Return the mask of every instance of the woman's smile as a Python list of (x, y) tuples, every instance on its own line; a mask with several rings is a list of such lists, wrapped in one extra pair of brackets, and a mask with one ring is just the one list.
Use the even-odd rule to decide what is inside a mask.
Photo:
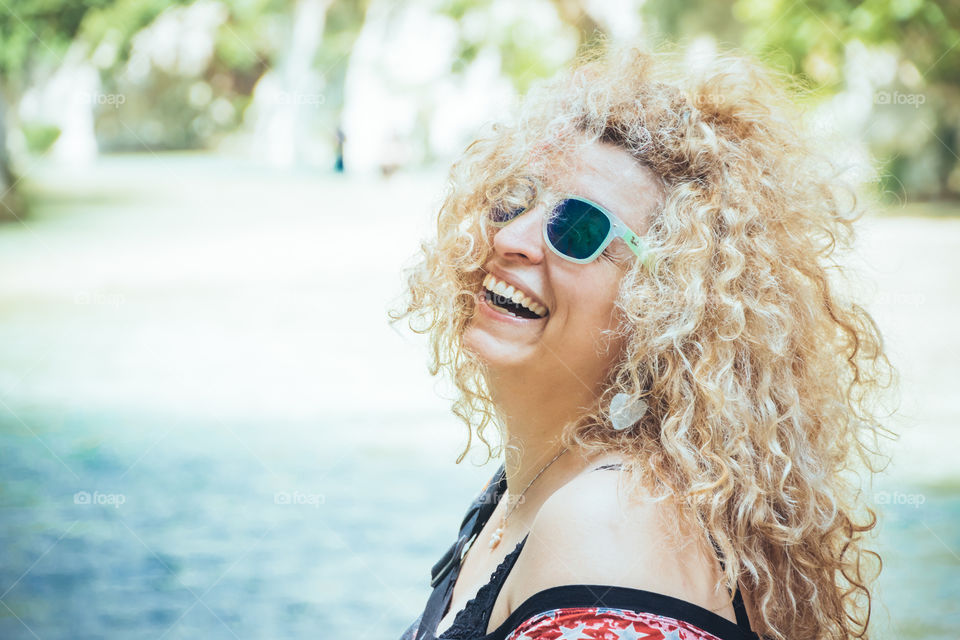
[(543, 303), (510, 282), (496, 277), (492, 274), (488, 274), (484, 279), (483, 284), (484, 294), (483, 299), (487, 302), (496, 310), (516, 318), (529, 319), (542, 319), (548, 315), (548, 309)]
[(477, 317), (485, 318), (494, 323), (501, 325), (506, 325), (516, 328), (525, 327), (543, 329), (548, 320), (549, 311), (545, 305), (523, 291), (509, 284), (504, 280), (488, 274), (484, 279), (477, 297)]
[(505, 322), (517, 326), (529, 326), (540, 325), (546, 321), (546, 317), (523, 317), (506, 308), (499, 305), (495, 302), (498, 298), (502, 300), (502, 297), (496, 296), (485, 290), (485, 293), (480, 295), (478, 305), (479, 313), (497, 322)]

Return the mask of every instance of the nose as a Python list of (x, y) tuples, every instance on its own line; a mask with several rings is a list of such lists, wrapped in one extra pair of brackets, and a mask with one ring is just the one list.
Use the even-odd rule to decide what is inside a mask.
[(537, 206), (516, 217), (505, 226), (498, 229), (493, 239), (493, 244), (495, 251), (506, 258), (524, 260), (536, 264), (544, 260), (544, 245), (542, 231), (544, 206)]

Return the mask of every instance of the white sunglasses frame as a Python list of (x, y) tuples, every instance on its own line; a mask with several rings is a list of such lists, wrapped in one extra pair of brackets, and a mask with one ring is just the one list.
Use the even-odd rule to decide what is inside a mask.
[[(568, 261), (580, 264), (586, 264), (596, 260), (615, 238), (621, 238), (636, 256), (640, 262), (652, 272), (655, 268), (655, 257), (649, 245), (637, 234), (633, 231), (617, 216), (599, 204), (583, 197), (571, 194), (563, 193), (559, 194), (560, 200), (551, 212), (568, 200), (578, 201), (591, 206), (606, 216), (610, 224), (607, 234), (596, 250), (589, 256), (585, 258), (576, 258), (565, 254), (555, 247), (549, 237), (548, 230), (551, 215), (544, 215), (542, 233), (547, 246), (558, 256)], [(521, 212), (502, 222), (490, 220), (490, 224), (496, 227), (501, 228), (507, 225), (529, 209), (525, 208)]]

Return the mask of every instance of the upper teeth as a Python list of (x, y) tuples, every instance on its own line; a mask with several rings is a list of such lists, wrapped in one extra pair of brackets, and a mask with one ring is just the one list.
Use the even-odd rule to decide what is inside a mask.
[(514, 302), (528, 309), (537, 315), (541, 317), (545, 316), (547, 311), (546, 307), (538, 302), (534, 301), (527, 295), (504, 282), (500, 281), (493, 276), (489, 274), (483, 280), (484, 287), (492, 292), (510, 299)]

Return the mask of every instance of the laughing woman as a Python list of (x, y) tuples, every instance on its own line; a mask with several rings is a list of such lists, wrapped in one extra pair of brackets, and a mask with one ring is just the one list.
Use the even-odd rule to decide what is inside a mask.
[[(872, 583), (880, 558), (864, 546), (877, 517), (859, 498), (857, 478), (874, 470), (876, 437), (883, 432), (868, 401), (892, 376), (874, 321), (838, 289), (835, 249), (851, 241), (851, 223), (864, 209), (806, 129), (784, 83), (751, 58), (730, 54), (688, 70), (676, 53), (620, 49), (586, 60), (530, 93), (513, 118), (471, 144), (453, 168), (435, 237), (422, 244), (420, 262), (408, 273), (408, 299), (390, 315), (431, 336), (431, 373), (448, 373), (459, 392), (453, 408), (470, 433), (460, 463), (476, 436), (502, 464), (468, 510), (457, 540), (432, 569), (432, 592), (424, 611), (403, 635), (404, 640), (493, 639), (804, 639), (868, 637)], [(491, 424), (500, 433), (494, 447), (483, 433)]]

